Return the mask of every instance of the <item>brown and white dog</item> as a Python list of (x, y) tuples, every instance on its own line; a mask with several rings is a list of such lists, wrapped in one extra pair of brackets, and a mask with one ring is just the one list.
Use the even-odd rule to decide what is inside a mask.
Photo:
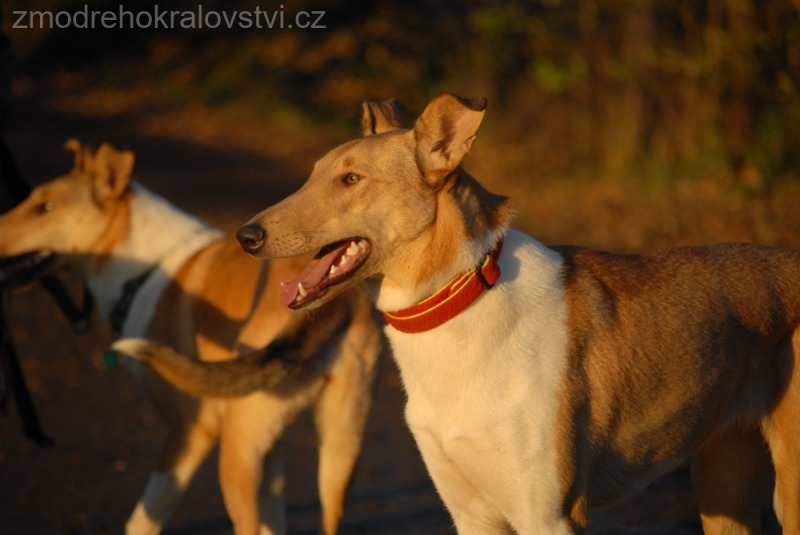
[[(390, 103), (365, 105), (365, 124), (372, 124), (375, 135), (345, 143), (318, 160), (307, 182), (298, 192), (261, 213), (238, 232), (245, 249), (259, 258), (289, 257), (319, 250), (313, 270), (283, 286), (282, 301), (292, 310), (317, 307), (365, 280), (389, 324), (386, 329), (408, 396), (406, 418), (438, 490), (461, 534), (575, 534), (587, 530), (589, 509), (614, 504), (689, 459), (706, 534), (758, 533), (762, 494), (775, 467), (774, 506), (786, 534), (800, 534), (800, 253), (752, 245), (730, 244), (682, 248), (638, 256), (620, 256), (573, 247), (553, 249), (507, 227), (511, 212), (506, 199), (488, 192), (460, 166), (483, 120), (486, 102), (445, 94), (431, 101), (411, 129), (400, 128)], [(353, 258), (341, 259), (347, 243), (360, 244)]]
[[(323, 532), (335, 534), (342, 512), (344, 496), (361, 444), (377, 359), (382, 346), (380, 329), (365, 291), (356, 287), (319, 314), (295, 314), (278, 303), (279, 282), (305, 265), (295, 259), (259, 264), (242, 252), (239, 244), (166, 202), (131, 179), (134, 155), (103, 144), (95, 154), (72, 139), (66, 146), (76, 154), (75, 166), (70, 173), (36, 188), (27, 200), (0, 218), (0, 255), (10, 255), (42, 249), (57, 252), (61, 263), (83, 275), (95, 299), (101, 318), (116, 324), (122, 335), (152, 338), (207, 361), (226, 360), (247, 348), (261, 348), (286, 331), (300, 337), (296, 346), (282, 344), (296, 359), (315, 358), (301, 375), (272, 359), (274, 374), (250, 379), (254, 393), (236, 400), (197, 398), (178, 392), (139, 361), (126, 361), (168, 425), (168, 436), (142, 496), (126, 526), (127, 534), (159, 533), (197, 469), (215, 444), (220, 441), (220, 479), (225, 502), (237, 534), (286, 533), (285, 514), (282, 499), (283, 476), (280, 455), (272, 449), (287, 426), (302, 409), (313, 405), (320, 438), (319, 490), (323, 508)], [(206, 374), (207, 384), (194, 387), (194, 391), (227, 389), (229, 396), (247, 385), (221, 384)], [(288, 377), (269, 391), (262, 387)], [(258, 496), (263, 476), (266, 489)], [(239, 360), (227, 361), (238, 370)]]

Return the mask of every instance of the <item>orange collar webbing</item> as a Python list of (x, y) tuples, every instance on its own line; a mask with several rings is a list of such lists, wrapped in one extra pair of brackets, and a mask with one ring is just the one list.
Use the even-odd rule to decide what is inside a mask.
[(400, 331), (407, 333), (417, 333), (436, 328), (456, 316), (470, 306), (484, 291), (493, 287), (500, 275), (500, 269), (497, 261), (502, 248), (503, 240), (501, 239), (491, 252), (486, 254), (481, 265), (474, 270), (457, 276), (438, 292), (413, 306), (403, 310), (382, 313), (388, 323)]

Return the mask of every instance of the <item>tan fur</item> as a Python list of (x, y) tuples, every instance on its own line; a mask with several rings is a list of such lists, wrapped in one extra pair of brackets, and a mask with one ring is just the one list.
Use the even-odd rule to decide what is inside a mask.
[(127, 191), (111, 209), (112, 213), (104, 230), (101, 236), (83, 252), (95, 255), (101, 263), (110, 255), (114, 246), (125, 238), (129, 231), (129, 217), (130, 203), (132, 195)]
[(460, 244), (467, 240), (479, 241), (489, 228), (495, 228), (502, 225), (510, 216), (510, 209), (505, 198), (489, 193), (461, 168), (452, 174), (436, 194), (436, 205), (435, 218), (431, 226), (429, 242), (417, 253), (430, 260), (417, 266), (417, 270), (408, 272), (407, 278), (398, 279), (396, 284), (400, 286), (417, 285), (423, 284), (445, 270), (457, 256)]
[[(468, 151), (483, 113), (478, 106), (458, 112), (452, 121), (440, 121), (436, 115), (438, 107), (450, 108), (454, 105), (449, 97), (441, 97), (429, 106), (432, 110), (418, 119), (413, 130), (400, 129), (395, 110), (380, 121), (381, 129), (359, 140), (351, 141), (333, 149), (316, 163), (305, 189), (314, 184), (314, 197), (319, 203), (308, 202), (298, 195), (291, 196), (255, 216), (249, 223), (269, 230), (269, 240), (253, 254), (260, 258), (281, 258), (314, 252), (328, 243), (350, 236), (370, 236), (384, 231), (381, 225), (392, 225), (390, 232), (401, 236), (404, 247), (402, 251), (389, 254), (379, 248), (386, 246), (376, 239), (369, 242), (378, 250), (367, 259), (366, 272), (378, 270), (387, 275), (381, 283), (384, 288), (404, 287), (410, 283), (418, 286), (421, 296), (430, 295), (447, 281), (440, 276), (443, 266), (452, 266), (454, 261), (465, 270), (471, 269), (485, 252), (484, 240), (491, 240), (500, 236), (486, 237), (487, 230), (504, 226), (511, 214), (507, 198), (488, 192), (456, 164)], [(351, 196), (338, 179), (350, 171), (361, 177), (374, 196), (357, 196), (360, 184), (353, 187)], [(465, 240), (475, 240), (475, 251), (467, 257), (454, 258), (457, 246)], [(385, 113), (394, 104), (367, 103), (365, 110), (373, 115)], [(343, 211), (361, 218), (345, 222), (336, 219)], [(356, 283), (350, 280), (336, 287), (340, 292)], [(385, 206), (393, 207), (402, 199), (402, 207), (387, 214)], [(406, 258), (425, 258), (426, 262), (409, 263)], [(371, 125), (375, 119), (364, 117), (362, 125)], [(454, 131), (456, 125), (467, 131)]]
[[(265, 288), (277, 289), (281, 280), (291, 278), (291, 273), (302, 268), (302, 263), (298, 260), (263, 265), (244, 256), (238, 242), (232, 237), (209, 245), (185, 263), (176, 275), (175, 283), (168, 288), (156, 314), (163, 317), (187, 317), (186, 321), (177, 326), (166, 322), (154, 323), (150, 335), (155, 340), (164, 340), (178, 329), (180, 337), (195, 338), (191, 345), (183, 344), (178, 348), (191, 347), (196, 342), (199, 352), (207, 361), (230, 357), (232, 349), (239, 350), (241, 345), (252, 348), (262, 347), (289, 322), (293, 315), (288, 309), (276, 305), (275, 293), (268, 295), (264, 292)], [(239, 284), (230, 284), (235, 279)]]
[[(144, 388), (169, 427), (155, 470), (176, 473), (174, 486), (184, 486), (217, 441), (221, 441), (221, 480), (224, 497), (237, 534), (257, 534), (260, 517), (273, 516), (271, 526), (278, 532), (285, 531), (283, 513), (271, 504), (259, 512), (257, 497), (259, 483), (265, 478), (271, 502), (280, 503), (282, 472), (277, 458), (269, 457), (268, 474), (263, 474), (262, 462), (297, 413), (310, 405), (316, 408), (321, 442), (320, 470), (332, 475), (319, 481), (323, 509), (323, 533), (334, 534), (342, 514), (344, 495), (359, 448), (371, 396), (371, 385), (381, 345), (380, 331), (363, 287), (358, 287), (316, 315), (290, 312), (278, 302), (279, 284), (301, 268), (303, 259), (286, 259), (264, 264), (246, 256), (233, 238), (213, 242), (184, 263), (162, 295), (146, 336), (207, 361), (227, 360), (242, 351), (265, 347), (280, 331), (297, 327), (305, 349), (320, 361), (306, 372), (268, 391), (263, 390), (232, 402), (208, 397), (198, 399), (177, 391), (157, 375), (145, 368), (142, 378)], [(66, 147), (76, 154), (75, 168), (68, 174), (39, 187), (18, 208), (0, 218), (0, 254), (17, 254), (28, 250), (51, 249), (61, 254), (61, 264), (81, 271), (101, 268), (118, 244), (128, 235), (132, 193), (128, 187), (134, 154), (103, 144), (95, 154), (73, 139)], [(140, 503), (129, 522), (128, 531), (162, 523), (178, 497), (174, 489), (159, 503)]]

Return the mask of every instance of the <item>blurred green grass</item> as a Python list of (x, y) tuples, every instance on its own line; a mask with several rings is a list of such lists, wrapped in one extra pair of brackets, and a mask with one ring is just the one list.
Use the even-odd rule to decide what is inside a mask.
[[(356, 1), (302, 0), (264, 3), (231, 0), (201, 2), (204, 9), (230, 12), (260, 9), (282, 11), (287, 21), (300, 11), (324, 11), (323, 29), (199, 29), (101, 30), (67, 29), (11, 31), (20, 51), (20, 70), (38, 74), (55, 70), (78, 74), (83, 87), (138, 89), (150, 105), (174, 107), (198, 101), (213, 108), (244, 107), (267, 120), (298, 121), (302, 127), (329, 128), (334, 136), (353, 118), (358, 100), (398, 96), (411, 110), (419, 110), (432, 95), (445, 89), (489, 96), (495, 125), (492, 134), (499, 145), (523, 144), (531, 148), (521, 160), (508, 163), (542, 175), (645, 176), (653, 180), (714, 176), (748, 182), (747, 187), (763, 188), (781, 180), (798, 180), (800, 161), (800, 10), (792, 0), (748, 0), (677, 3), (664, 0), (610, 1), (454, 1), (442, 4), (411, 0)], [(56, 0), (17, 2), (11, 8), (80, 10), (87, 3), (93, 9), (117, 10), (119, 2)], [(161, 9), (197, 11), (198, 1), (176, 0)], [(121, 4), (130, 11), (153, 10), (153, 3), (134, 1)]]
[[(601, 218), (603, 203), (618, 204), (617, 197), (628, 195), (627, 208), (642, 202), (646, 209), (617, 210), (640, 218), (619, 223), (627, 229), (635, 225), (651, 230), (639, 232), (618, 229), (616, 247), (625, 249), (657, 244), (661, 238), (708, 239), (717, 235), (692, 233), (704, 216), (737, 217), (729, 207), (794, 199), (800, 182), (800, 7), (792, 0), (708, 0), (700, 2), (583, 0), (455, 0), (445, 3), (391, 0), (374, 1), (288, 0), (281, 3), (246, 0), (174, 0), (161, 9), (235, 11), (278, 10), (289, 20), (300, 11), (323, 12), (324, 29), (211, 29), (87, 30), (83, 29), (9, 30), (18, 51), (17, 94), (33, 95), (61, 109), (94, 116), (126, 114), (139, 116), (141, 127), (157, 134), (243, 148), (282, 159), (291, 169), (306, 170), (323, 149), (356, 134), (360, 100), (398, 97), (409, 123), (431, 97), (444, 90), (489, 98), (489, 113), (467, 166), (490, 187), (514, 196), (522, 225), (535, 225), (545, 213), (540, 200), (548, 195), (573, 203), (591, 243), (598, 228), (615, 229), (614, 211)], [(12, 0), (7, 10), (108, 10), (153, 11), (152, 2), (97, 0)], [(780, 212), (787, 220), (775, 221), (767, 210), (768, 223), (751, 221), (748, 230), (726, 232), (737, 225), (725, 225), (719, 237), (779, 242), (779, 236), (792, 235), (793, 211)], [(713, 207), (689, 214), (693, 222), (669, 224), (671, 210), (698, 199)], [(548, 212), (555, 226), (566, 225), (572, 210)], [(597, 236), (597, 245), (612, 238)]]
[[(442, 4), (411, 0), (356, 1), (298, 0), (282, 2), (174, 0), (161, 9), (179, 10), (251, 11), (256, 8), (281, 11), (287, 21), (300, 11), (324, 12), (321, 29), (279, 29), (11, 30), (20, 52), (20, 70), (35, 74), (69, 71), (81, 78), (79, 86), (139, 90), (149, 105), (175, 107), (198, 101), (212, 108), (243, 107), (267, 120), (298, 122), (305, 128), (328, 128), (336, 136), (354, 117), (357, 101), (395, 96), (415, 112), (433, 95), (445, 89), (489, 96), (495, 127), (491, 133), (499, 145), (527, 145), (526, 156), (508, 165), (531, 169), (538, 175), (645, 176), (652, 180), (713, 176), (749, 181), (747, 187), (763, 188), (781, 180), (798, 180), (800, 150), (800, 10), (792, 0), (749, 0), (678, 3), (661, 0), (638, 0), (634, 2), (550, 0), (546, 1), (458, 0)], [(10, 9), (44, 10), (119, 9), (117, 1), (15, 0)], [(131, 12), (153, 10), (152, 2), (130, 1), (121, 4)]]

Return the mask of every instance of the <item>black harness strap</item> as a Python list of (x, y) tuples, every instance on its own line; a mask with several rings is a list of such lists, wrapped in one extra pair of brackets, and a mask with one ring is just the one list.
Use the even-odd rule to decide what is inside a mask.
[(94, 300), (85, 282), (83, 285), (83, 293), (80, 307), (78, 306), (59, 280), (54, 275), (45, 275), (39, 281), (57, 304), (62, 313), (70, 323), (74, 332), (81, 335), (86, 334), (90, 331), (92, 326), (91, 319), (94, 304)]

